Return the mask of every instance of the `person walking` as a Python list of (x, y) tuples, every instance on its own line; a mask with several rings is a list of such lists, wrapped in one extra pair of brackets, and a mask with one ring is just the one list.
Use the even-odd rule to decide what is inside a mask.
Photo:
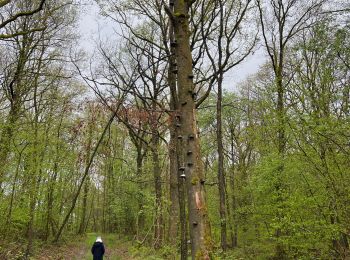
[(105, 252), (105, 250), (104, 245), (100, 236), (98, 236), (96, 240), (91, 249), (92, 255), (93, 253), (93, 260), (103, 260), (103, 256)]

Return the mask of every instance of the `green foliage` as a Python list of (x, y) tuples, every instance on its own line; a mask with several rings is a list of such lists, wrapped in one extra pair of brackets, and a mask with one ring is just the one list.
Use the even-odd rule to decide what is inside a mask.
[[(276, 245), (282, 245), (287, 257), (291, 259), (325, 259), (346, 257), (349, 251), (347, 244), (349, 239), (350, 172), (348, 139), (350, 131), (349, 110), (349, 84), (343, 78), (350, 72), (346, 61), (349, 56), (348, 39), (348, 28), (337, 25), (332, 21), (323, 21), (308, 30), (303, 38), (288, 52), (288, 67), (285, 72), (291, 77), (289, 85), (285, 87), (286, 99), (284, 100), (286, 108), (285, 123), (286, 151), (283, 155), (279, 154), (277, 136), (279, 127), (277, 117), (274, 80), (266, 67), (243, 86), (240, 94), (225, 93), (224, 100), (225, 106), (223, 112), (226, 156), (225, 163), (228, 203), (231, 208), (231, 216), (228, 220), (229, 237), (236, 228), (238, 245), (233, 251), (229, 251), (225, 257), (221, 251), (216, 254), (223, 259), (267, 259), (275, 257)], [(217, 170), (216, 151), (213, 141), (216, 137), (215, 120), (215, 98), (211, 95), (200, 111), (199, 122), (203, 134), (202, 143), (202, 151), (206, 168), (206, 175), (208, 183), (215, 183)], [(221, 222), (217, 209), (219, 201), (216, 185), (206, 187), (208, 194), (208, 206), (215, 245), (219, 247)], [(281, 234), (276, 236), (277, 229)]]
[[(167, 35), (167, 29), (163, 30), (158, 26), (169, 22), (165, 19), (158, 23), (157, 15), (166, 15), (160, 10), (151, 10), (155, 20), (144, 19), (148, 7), (159, 6), (145, 1), (145, 9), (134, 6), (134, 1), (125, 0), (120, 3), (120, 11), (131, 10), (125, 21), (133, 20), (135, 26), (129, 44), (117, 44), (118, 53), (106, 53), (106, 63), (97, 68), (93, 77), (107, 87), (98, 94), (108, 93), (106, 100), (110, 108), (120, 101), (119, 93), (126, 89), (112, 89), (131, 81), (139, 88), (126, 94), (120, 118), (114, 121), (96, 154), (84, 183), (82, 178), (94, 148), (107, 120), (108, 109), (97, 99), (90, 98), (81, 83), (75, 80), (65, 59), (69, 49), (60, 48), (61, 44), (71, 42), (70, 31), (61, 31), (60, 26), (70, 28), (75, 17), (75, 10), (67, 8), (47, 19), (48, 29), (44, 34), (17, 35), (13, 41), (0, 41), (1, 56), (0, 123), (1, 158), (0, 173), (0, 212), (4, 213), (0, 221), (1, 240), (0, 259), (8, 259), (8, 253), (14, 259), (21, 259), (29, 244), (35, 252), (55, 236), (71, 206), (79, 187), (83, 184), (75, 206), (63, 231), (63, 241), (77, 240), (76, 232), (92, 232), (109, 233), (102, 236), (107, 246), (118, 241), (116, 235), (135, 242), (131, 250), (134, 257), (148, 259), (177, 259), (178, 247), (165, 244), (158, 250), (153, 249), (156, 212), (160, 205), (156, 205), (150, 131), (153, 127), (148, 123), (150, 107), (138, 114), (140, 108), (156, 96), (142, 79), (151, 82), (149, 73), (154, 73), (160, 97), (168, 96), (165, 72), (167, 68), (164, 41), (159, 35)], [(350, 126), (349, 88), (350, 32), (348, 24), (341, 24), (329, 17), (306, 27), (293, 37), (293, 44), (285, 49), (285, 65), (282, 72), (283, 79), (284, 111), (277, 111), (276, 79), (272, 68), (265, 66), (242, 85), (237, 93), (223, 92), (223, 124), (227, 209), (227, 219), (220, 219), (217, 181), (216, 116), (216, 94), (212, 92), (198, 110), (198, 123), (200, 130), (202, 159), (205, 171), (207, 209), (211, 222), (215, 259), (270, 259), (275, 257), (276, 245), (282, 246), (287, 259), (349, 259), (350, 223), (350, 175), (349, 148)], [(170, 216), (168, 148), (167, 115), (162, 110), (159, 114), (164, 125), (157, 130), (163, 139), (158, 148), (161, 167), (163, 229), (166, 235)], [(238, 244), (226, 252), (219, 250), (221, 224), (226, 221), (230, 247), (236, 235)], [(197, 86), (201, 93), (208, 82), (200, 80), (201, 75), (210, 73), (210, 68), (198, 68), (206, 62), (205, 50), (195, 69), (204, 69), (193, 77), (204, 85)], [(286, 151), (278, 150), (280, 127), (285, 131)], [(96, 233), (89, 233), (83, 242), (87, 248), (94, 242)], [(26, 27), (39, 22), (22, 16), (21, 20)], [(189, 185), (196, 185), (201, 180), (195, 177), (187, 180)], [(170, 112), (165, 101), (158, 100), (160, 108)], [(98, 1), (104, 8), (103, 15), (109, 15), (108, 4)], [(21, 23), (14, 21), (10, 31), (20, 29)], [(131, 96), (133, 92), (138, 94), (147, 93), (147, 98)], [(195, 43), (193, 52), (204, 51)], [(194, 12), (194, 22), (202, 14)], [(128, 119), (128, 128), (121, 124)], [(209, 1), (208, 10), (212, 7), (213, 1)], [(184, 15), (175, 12), (175, 18)], [(129, 74), (136, 78), (125, 79)], [(150, 60), (147, 56), (158, 55)], [(283, 120), (278, 116), (282, 112)]]
[[(159, 260), (164, 259), (164, 254), (162, 253), (157, 252), (157, 251), (150, 247), (140, 246), (136, 247), (132, 247), (131, 249), (131, 253), (133, 257), (138, 258), (148, 259), (155, 260)], [(167, 255), (167, 250), (164, 251), (165, 255)]]

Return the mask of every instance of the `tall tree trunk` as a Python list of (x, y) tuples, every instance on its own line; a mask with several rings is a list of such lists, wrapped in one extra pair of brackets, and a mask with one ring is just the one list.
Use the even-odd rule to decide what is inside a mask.
[[(277, 121), (278, 119), (277, 136), (278, 148), (279, 164), (277, 170), (277, 182), (275, 187), (277, 195), (276, 200), (278, 209), (277, 212), (277, 218), (279, 223), (281, 223), (284, 215), (282, 207), (283, 201), (283, 178), (284, 166), (285, 144), (285, 120), (284, 97), (284, 91), (282, 74), (283, 68), (283, 53), (281, 50), (279, 61), (280, 61), (279, 65), (276, 69), (277, 101)], [(276, 248), (276, 252), (275, 259), (285, 259), (286, 255), (284, 247), (279, 241), (282, 234), (282, 230), (278, 227), (275, 231), (275, 235), (277, 239)]]
[[(177, 138), (176, 145), (177, 156), (178, 168), (178, 172), (177, 176), (178, 180), (179, 207), (180, 227), (180, 239), (181, 243), (180, 246), (180, 250), (181, 260), (186, 260), (188, 257), (187, 228), (188, 226), (186, 214), (186, 184), (184, 168), (185, 160), (185, 155), (183, 149), (184, 142), (182, 138)], [(175, 130), (178, 137), (180, 136), (179, 131)], [(180, 125), (179, 119), (176, 119), (177, 124)]]
[[(33, 146), (32, 161), (30, 172), (29, 181), (29, 196), (30, 200), (29, 215), (29, 221), (27, 229), (27, 233), (28, 243), (27, 245), (25, 259), (29, 259), (29, 257), (32, 252), (32, 248), (34, 236), (34, 229), (33, 227), (34, 223), (35, 211), (35, 207), (37, 200), (37, 183), (39, 162), (38, 157), (38, 120), (38, 113), (37, 109), (35, 109), (34, 136)], [(36, 98), (34, 98), (34, 103), (35, 103), (34, 107), (37, 107), (36, 102)]]
[[(169, 225), (169, 233), (168, 235), (170, 244), (176, 247), (178, 235), (178, 228), (179, 220), (182, 221), (179, 215), (180, 211), (180, 200), (179, 196), (183, 196), (183, 194), (179, 194), (179, 177), (178, 173), (179, 165), (177, 153), (177, 137), (176, 118), (175, 113), (171, 116), (170, 129), (169, 155), (170, 163), (170, 198), (171, 204), (170, 208)], [(170, 90), (170, 108), (172, 111), (176, 111), (178, 107), (177, 94), (176, 81), (176, 77), (173, 71), (176, 67), (176, 61), (174, 53), (176, 49), (170, 44), (170, 49), (168, 65), (168, 83)], [(171, 44), (174, 40), (174, 34), (173, 27), (171, 23), (169, 23), (169, 40)], [(183, 231), (182, 229), (183, 225), (180, 221), (180, 231), (182, 235)], [(183, 247), (181, 239), (181, 250)], [(184, 244), (187, 244), (186, 240)], [(187, 256), (187, 249), (186, 254)]]
[[(140, 234), (144, 228), (145, 224), (145, 221), (144, 204), (143, 196), (140, 192), (137, 197), (138, 205), (138, 209), (136, 233), (136, 239), (139, 240), (140, 240), (141, 237)], [(137, 150), (137, 154), (136, 161), (137, 165), (135, 166), (137, 167), (136, 171), (137, 176), (140, 178), (142, 175), (143, 155), (141, 145), (140, 146), (136, 146)], [(143, 184), (140, 184), (141, 188), (140, 186), (141, 191), (143, 188)]]
[(173, 121), (170, 126), (170, 141), (169, 145), (170, 173), (170, 201), (171, 205), (170, 206), (169, 227), (169, 231), (168, 235), (170, 244), (176, 247), (178, 234), (179, 214), (179, 202), (178, 179), (178, 164), (176, 150), (176, 134)]
[(226, 204), (225, 206), (226, 201), (225, 186), (226, 188), (224, 169), (224, 153), (223, 149), (222, 120), (222, 74), (218, 78), (218, 88), (217, 105), (216, 110), (217, 108), (216, 122), (217, 120), (217, 140), (218, 162), (218, 177), (219, 199), (220, 225), (221, 225), (221, 248), (226, 252), (227, 244), (227, 232), (226, 221), (227, 223), (226, 216)]
[[(237, 216), (236, 210), (237, 212), (237, 201), (235, 191), (236, 193), (235, 180), (234, 181), (235, 176), (234, 169), (232, 169), (233, 174), (230, 179), (230, 185), (232, 189), (232, 212), (233, 210), (232, 219), (233, 224), (232, 241), (232, 248), (234, 248), (238, 246), (238, 224), (236, 214)], [(233, 166), (232, 168), (234, 168)]]
[(156, 217), (155, 222), (155, 234), (154, 232), (155, 240), (154, 247), (159, 249), (162, 244), (163, 240), (163, 224), (162, 193), (161, 170), (158, 151), (159, 149), (159, 136), (158, 129), (157, 125), (158, 125), (156, 112), (157, 103), (153, 102), (152, 106), (154, 113), (152, 116), (153, 123), (152, 132), (152, 136), (151, 143), (153, 171), (155, 190), (156, 198), (155, 203), (156, 201), (156, 209), (155, 213)]
[[(85, 233), (86, 222), (87, 208), (88, 196), (90, 184), (90, 180), (89, 176), (87, 176), (85, 181), (83, 193), (82, 209), (81, 216), (81, 222), (80, 224), (78, 233), (81, 234)], [(87, 166), (89, 162), (90, 158), (92, 141), (93, 133), (93, 123), (94, 125), (93, 119), (89, 119), (88, 126), (88, 137), (86, 149), (85, 164)], [(93, 112), (94, 111), (90, 112), (93, 113)]]
[(227, 185), (227, 181), (226, 183), (225, 191), (226, 193), (226, 207), (227, 217), (226, 215), (227, 223), (228, 237), (232, 238), (231, 239), (231, 245), (228, 241), (227, 243), (227, 247), (229, 247), (229, 244), (232, 248), (233, 247), (234, 235), (233, 225), (231, 209), (230, 199), (228, 195), (229, 194)]
[[(45, 47), (42, 47), (41, 54), (39, 60), (37, 69), (37, 73), (34, 80), (34, 94), (33, 98), (34, 112), (34, 121), (33, 125), (34, 131), (34, 135), (33, 146), (31, 166), (29, 180), (29, 196), (30, 200), (29, 217), (29, 221), (27, 231), (28, 243), (25, 257), (27, 260), (32, 252), (32, 247), (34, 236), (34, 228), (35, 208), (38, 198), (38, 192), (41, 180), (42, 171), (40, 168), (43, 162), (45, 152), (41, 152), (41, 158), (39, 162), (39, 115), (40, 111), (39, 110), (38, 89), (39, 73), (41, 69), (42, 65), (42, 59), (45, 51)], [(48, 134), (45, 141), (46, 146), (48, 142)]]
[(12, 215), (14, 200), (15, 195), (16, 191), (16, 188), (19, 172), (22, 159), (22, 154), (26, 147), (26, 145), (19, 153), (19, 155), (16, 168), (15, 174), (12, 186), (10, 202), (9, 209), (6, 222), (7, 225), (11, 224)]
[(83, 196), (82, 206), (81, 217), (81, 221), (79, 226), (79, 230), (78, 233), (81, 234), (85, 233), (86, 223), (87, 210), (88, 198), (89, 189), (90, 183), (90, 179), (88, 175), (87, 177), (84, 185)]
[(47, 206), (46, 221), (45, 236), (45, 240), (47, 241), (50, 235), (50, 223), (52, 223), (52, 215), (54, 199), (55, 182), (56, 182), (58, 173), (58, 162), (55, 162), (54, 165), (54, 170), (53, 175), (49, 183), (49, 188), (47, 198)]
[(176, 47), (175, 51), (178, 70), (173, 72), (177, 72), (178, 94), (180, 106), (180, 119), (181, 125), (179, 129), (180, 134), (177, 139), (182, 139), (183, 143), (183, 151), (186, 156), (185, 165), (181, 166), (184, 170), (186, 177), (186, 182), (188, 198), (188, 206), (190, 233), (193, 259), (210, 259), (210, 255), (212, 250), (212, 240), (205, 195), (203, 167), (201, 159), (199, 138), (198, 138), (195, 114), (195, 98), (196, 96), (193, 81), (192, 57), (190, 48), (189, 13), (189, 9), (192, 1), (186, 0), (175, 0), (174, 5), (174, 12), (170, 12), (171, 18), (173, 23), (176, 43)]
[[(54, 161), (53, 168), (53, 174), (51, 178), (49, 178), (47, 200), (47, 206), (46, 221), (45, 234), (45, 238), (46, 242), (49, 238), (50, 234), (50, 223), (52, 228), (53, 227), (53, 220), (52, 215), (54, 200), (54, 195), (56, 184), (58, 174), (59, 162), (59, 158), (60, 138), (61, 130), (63, 119), (63, 114), (62, 112), (60, 119), (57, 131), (56, 142), (56, 157)], [(54, 228), (51, 230), (54, 231)]]
[(233, 226), (232, 241), (232, 248), (234, 248), (238, 246), (238, 229), (237, 212), (236, 189), (235, 180), (236, 176), (235, 169), (235, 159), (234, 136), (234, 130), (231, 126), (230, 131), (230, 145), (231, 169), (232, 175), (230, 179), (230, 184), (232, 191), (231, 200), (232, 198), (232, 212), (233, 210), (232, 219)]

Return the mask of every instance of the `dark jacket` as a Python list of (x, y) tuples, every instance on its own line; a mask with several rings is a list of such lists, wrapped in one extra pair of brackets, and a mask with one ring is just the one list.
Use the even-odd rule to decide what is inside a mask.
[(103, 256), (105, 252), (105, 249), (103, 243), (99, 242), (95, 242), (92, 247), (91, 251), (93, 255), (93, 260), (103, 260)]

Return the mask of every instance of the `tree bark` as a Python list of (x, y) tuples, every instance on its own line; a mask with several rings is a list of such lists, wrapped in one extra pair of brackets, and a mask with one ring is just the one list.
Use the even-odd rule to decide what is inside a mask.
[(152, 153), (153, 173), (155, 189), (156, 198), (155, 202), (156, 202), (155, 208), (156, 206), (155, 216), (156, 214), (154, 235), (155, 241), (154, 246), (157, 250), (162, 245), (163, 237), (163, 225), (162, 202), (162, 194), (161, 171), (158, 151), (159, 147), (159, 137), (157, 129), (158, 128), (154, 126), (152, 132)]
[[(278, 150), (279, 164), (277, 170), (277, 174), (276, 191), (277, 195), (276, 199), (278, 208), (277, 217), (280, 224), (284, 216), (282, 205), (283, 203), (283, 181), (282, 177), (284, 170), (285, 164), (284, 160), (285, 152), (285, 143), (286, 145), (285, 136), (285, 120), (284, 95), (284, 89), (282, 77), (283, 65), (284, 65), (283, 60), (284, 59), (283, 50), (281, 50), (280, 53), (278, 68), (277, 66), (275, 73), (276, 77), (277, 97), (277, 115), (278, 125), (277, 132)], [(275, 231), (275, 235), (277, 239), (276, 247), (275, 251), (276, 251), (275, 259), (285, 259), (286, 255), (284, 247), (279, 241), (279, 237), (282, 235), (282, 231), (279, 227)]]
[[(177, 136), (176, 117), (175, 112), (171, 115), (169, 128), (170, 128), (169, 156), (170, 162), (170, 200), (171, 204), (170, 208), (169, 225), (169, 241), (171, 245), (176, 246), (177, 242), (178, 234), (178, 225), (180, 219), (180, 230), (181, 238), (183, 237), (183, 225), (181, 221), (180, 215), (180, 202), (181, 200), (179, 196), (183, 196), (183, 192), (181, 195), (179, 192), (179, 173), (178, 175), (179, 164), (177, 152), (178, 152)], [(175, 48), (171, 46), (171, 42), (174, 42), (174, 32), (173, 28), (172, 23), (169, 23), (169, 32), (170, 50), (168, 62), (168, 83), (170, 91), (170, 108), (172, 111), (176, 111), (178, 107), (177, 95), (176, 78), (175, 74), (173, 72), (174, 69), (176, 69)], [(183, 248), (184, 250), (183, 244), (187, 244), (186, 239), (184, 243), (181, 239), (181, 253)], [(187, 248), (186, 250), (186, 258), (187, 256)]]
[(195, 104), (195, 99), (196, 95), (193, 82), (192, 56), (190, 48), (189, 13), (189, 8), (192, 1), (180, 0), (174, 1), (174, 11), (170, 16), (173, 22), (176, 44), (175, 54), (178, 68), (175, 72), (177, 73), (178, 93), (180, 106), (179, 111), (181, 125), (179, 128), (179, 134), (178, 139), (182, 139), (183, 143), (183, 151), (186, 156), (185, 165), (182, 166), (186, 177), (186, 182), (188, 198), (188, 207), (191, 244), (192, 249), (191, 251), (193, 259), (210, 259), (210, 255), (212, 251), (212, 240), (205, 195), (203, 167), (200, 152), (200, 145), (197, 130)]
[(234, 248), (238, 246), (238, 228), (237, 213), (237, 205), (236, 190), (235, 177), (236, 179), (235, 166), (235, 160), (234, 135), (234, 131), (233, 126), (231, 126), (230, 131), (230, 149), (231, 165), (231, 169), (232, 175), (230, 179), (230, 184), (232, 191), (231, 190), (232, 208), (233, 213), (232, 216), (232, 222), (233, 226), (232, 235), (232, 248)]
[(179, 195), (178, 184), (179, 186), (178, 179), (178, 163), (176, 151), (176, 130), (173, 122), (171, 122), (170, 129), (169, 157), (170, 161), (170, 188), (170, 201), (171, 205), (170, 205), (169, 228), (169, 234), (168, 232), (169, 241), (172, 246), (176, 246), (178, 235), (179, 213)]
[[(172, 206), (174, 203), (174, 208), (177, 207), (177, 214), (175, 217), (175, 209), (170, 219), (179, 219), (180, 225), (180, 254), (181, 260), (187, 259), (188, 250), (187, 241), (187, 230), (186, 207), (185, 180), (181, 178), (182, 170), (179, 169), (184, 163), (184, 155), (182, 147), (182, 140), (178, 139), (179, 133), (178, 125), (180, 126), (181, 121), (178, 117), (177, 113), (179, 105), (177, 94), (176, 76), (173, 72), (176, 68), (175, 47), (171, 45), (171, 54), (170, 56), (168, 78), (171, 96), (170, 107), (174, 112), (171, 119), (170, 132), (171, 133), (170, 140), (170, 145), (172, 149), (171, 158), (171, 168), (174, 172), (171, 172), (172, 183), (177, 183), (176, 190), (171, 190), (172, 196)], [(169, 38), (171, 43), (175, 41), (172, 23), (169, 28), (170, 34)], [(172, 229), (175, 229), (175, 223), (179, 221), (174, 221)]]
[(218, 88), (217, 105), (216, 110), (217, 108), (216, 122), (217, 120), (217, 140), (218, 162), (218, 178), (219, 200), (220, 223), (221, 227), (221, 248), (226, 252), (227, 246), (227, 230), (226, 221), (227, 223), (226, 216), (226, 196), (225, 187), (226, 187), (224, 171), (224, 157), (222, 127), (222, 75), (220, 75), (218, 79)]
[[(144, 229), (145, 223), (144, 203), (143, 196), (139, 193), (137, 198), (138, 204), (137, 226), (136, 229), (136, 239), (140, 241), (140, 234), (143, 229)], [(141, 143), (139, 144), (135, 142), (135, 144), (137, 152), (136, 164), (137, 162), (136, 168), (137, 166), (136, 173), (138, 177), (142, 177), (143, 154), (141, 145), (143, 144)], [(143, 184), (140, 184), (140, 188), (143, 189)]]

